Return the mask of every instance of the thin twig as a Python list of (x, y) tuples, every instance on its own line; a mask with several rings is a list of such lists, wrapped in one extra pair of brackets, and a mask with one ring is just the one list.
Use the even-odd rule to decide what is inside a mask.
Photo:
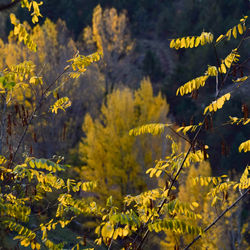
[(14, 6), (20, 2), (22, 0), (16, 0), (14, 1), (13, 1), (7, 4), (4, 4), (0, 5), (0, 11), (3, 11), (13, 7)]
[[(230, 210), (240, 201), (245, 197), (250, 190), (250, 189), (247, 189), (233, 204), (225, 209), (211, 224), (204, 229), (204, 234), (207, 231), (217, 223), (226, 213)], [(195, 237), (193, 241), (184, 248), (184, 250), (186, 250), (191, 246), (198, 240), (202, 237), (200, 234), (196, 237)]]

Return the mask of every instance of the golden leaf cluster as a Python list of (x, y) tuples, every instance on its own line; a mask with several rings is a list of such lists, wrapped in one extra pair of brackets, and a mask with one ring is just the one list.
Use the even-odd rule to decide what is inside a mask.
[(172, 39), (170, 43), (170, 48), (174, 48), (177, 50), (180, 48), (192, 48), (197, 47), (200, 45), (202, 46), (213, 42), (213, 34), (209, 32), (202, 32), (200, 36), (195, 36), (189, 37), (191, 36), (174, 39)]
[(238, 33), (241, 35), (246, 31), (246, 27), (245, 24), (246, 20), (248, 17), (249, 16), (244, 16), (240, 21), (240, 23), (232, 28), (231, 28), (227, 31), (225, 35), (221, 35), (216, 39), (216, 43), (219, 43), (222, 39), (227, 38), (227, 40), (230, 40), (232, 35), (236, 40), (237, 36), (237, 31), (238, 29)]
[(239, 148), (239, 152), (244, 151), (245, 153), (249, 151), (250, 151), (250, 140), (248, 140), (240, 144)]
[(204, 109), (204, 116), (208, 111), (210, 112), (214, 112), (212, 111), (216, 112), (217, 110), (222, 108), (226, 100), (227, 102), (230, 99), (231, 95), (232, 94), (228, 93), (224, 95), (219, 98), (213, 102), (208, 106)]

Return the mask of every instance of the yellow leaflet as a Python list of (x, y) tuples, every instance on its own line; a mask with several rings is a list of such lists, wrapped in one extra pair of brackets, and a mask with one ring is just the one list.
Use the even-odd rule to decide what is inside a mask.
[(185, 93), (186, 94), (190, 93), (197, 89), (199, 89), (199, 88), (204, 86), (206, 81), (207, 80), (209, 76), (207, 75), (203, 75), (205, 76), (198, 77), (186, 83), (177, 89), (176, 96), (177, 94), (178, 96), (179, 92), (182, 97)]
[(242, 82), (246, 81), (249, 77), (250, 76), (243, 76), (245, 77), (238, 78), (233, 82), (239, 83), (237, 82)]
[(184, 36), (181, 40), (181, 43), (180, 48), (187, 48), (185, 39)]
[(247, 166), (244, 171), (240, 179), (240, 184), (238, 184), (239, 188), (242, 189), (246, 189), (250, 187), (250, 166)]
[(233, 32), (232, 32), (235, 39), (237, 38), (237, 29), (235, 25), (233, 28)]
[(63, 109), (61, 110), (65, 111), (65, 109), (71, 106), (71, 102), (68, 97), (63, 97), (61, 98), (54, 103), (50, 108), (52, 112), (53, 113), (57, 114), (58, 109)]
[(239, 34), (241, 34), (242, 36), (243, 32), (243, 28), (241, 23), (239, 23), (238, 26), (238, 30)]
[(208, 71), (207, 69), (206, 75), (213, 76), (217, 76), (218, 75), (218, 71), (216, 67), (214, 66), (208, 66)]
[(249, 151), (250, 151), (250, 140), (246, 141), (240, 144), (239, 148), (239, 152), (244, 151), (245, 153)]
[(224, 64), (225, 63), (222, 63), (219, 69), (220, 72), (225, 74), (226, 72), (226, 68)]
[(200, 37), (200, 41), (201, 45), (205, 45), (205, 35), (202, 33)]
[(174, 48), (177, 50), (180, 48), (190, 48), (197, 47), (200, 45), (204, 45), (208, 43), (212, 43), (213, 39), (213, 34), (211, 33), (206, 32), (202, 32), (200, 36), (196, 37), (192, 36), (193, 37), (185, 37), (174, 39), (171, 40), (170, 44), (170, 48)]
[(217, 38), (216, 43), (217, 43), (223, 39), (224, 37), (224, 35), (221, 35)]
[(227, 33), (226, 32), (226, 36), (229, 38), (226, 40), (230, 40), (231, 36), (232, 29), (229, 29)]
[(200, 43), (200, 37), (197, 37), (195, 41), (195, 47), (198, 47)]
[(175, 49), (178, 50), (180, 48), (181, 42), (179, 38), (177, 40), (176, 38), (175, 45)]
[(132, 135), (137, 136), (143, 134), (145, 134), (149, 133), (153, 135), (158, 135), (163, 133), (165, 128), (171, 126), (171, 124), (151, 123), (153, 124), (149, 124), (143, 125), (141, 126), (130, 130), (129, 133), (130, 137)]
[(230, 120), (231, 120), (231, 124), (235, 124), (235, 122), (237, 126), (238, 125), (241, 123), (244, 125), (248, 125), (246, 124), (250, 123), (250, 118), (246, 119), (245, 118), (241, 118), (233, 117), (229, 116)]
[(186, 40), (186, 47), (187, 49), (190, 45), (190, 37), (187, 37)]
[(175, 40), (173, 38), (170, 43), (170, 48), (174, 48), (175, 44)]

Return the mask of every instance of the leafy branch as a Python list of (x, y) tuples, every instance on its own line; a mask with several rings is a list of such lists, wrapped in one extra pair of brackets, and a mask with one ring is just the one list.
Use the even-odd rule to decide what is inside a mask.
[[(189, 155), (197, 140), (197, 138), (201, 131), (209, 112), (208, 111), (205, 115), (200, 127), (199, 128), (191, 142), (188, 150), (176, 174), (172, 180), (169, 189), (167, 197), (162, 200), (158, 208), (157, 213), (158, 214), (160, 213), (164, 205), (168, 200), (170, 196), (172, 189), (177, 179), (180, 174)], [(219, 96), (223, 86), (227, 79), (229, 75), (231, 67), (232, 67), (232, 62), (229, 67), (224, 78), (222, 76), (221, 81), (220, 87), (217, 91), (217, 87), (216, 90), (216, 95), (215, 100), (217, 100), (218, 96)], [(135, 249), (141, 249), (150, 231), (147, 229), (140, 242), (137, 248)], [(236, 52), (240, 48), (248, 33), (250, 29), (247, 29), (247, 30), (242, 38), (239, 43), (237, 47)], [(229, 209), (223, 213), (219, 219), (215, 221), (214, 225), (227, 211), (231, 209), (231, 208)], [(216, 55), (217, 61), (218, 59), (218, 55), (214, 44), (214, 48)], [(152, 218), (153, 214), (148, 220), (146, 224), (147, 225)], [(166, 183), (164, 190), (165, 191), (168, 189), (167, 185)], [(237, 201), (232, 207), (239, 201), (238, 199)], [(233, 59), (236, 58), (234, 54)], [(210, 226), (206, 231), (211, 227), (212, 226)]]
[[(226, 213), (230, 210), (239, 202), (249, 193), (250, 189), (247, 189), (235, 202), (224, 210), (210, 225), (205, 228), (203, 232), (205, 233), (206, 232), (218, 222)], [(202, 237), (200, 233), (197, 237), (195, 237), (193, 241), (184, 248), (184, 250), (188, 249), (198, 240)]]

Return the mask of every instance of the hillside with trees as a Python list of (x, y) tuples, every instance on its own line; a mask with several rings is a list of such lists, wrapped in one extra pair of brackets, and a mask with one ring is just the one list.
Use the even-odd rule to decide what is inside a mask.
[(249, 162), (250, 156), (249, 119), (249, 27), (248, 22), (249, 4), (248, 0), (232, 1), (214, 1), (180, 0), (172, 2), (166, 1), (92, 1), (86, 0), (60, 1), (3, 0), (0, 5), (0, 217), (0, 249), (7, 249), (155, 249), (248, 249), (250, 245), (249, 228)]

